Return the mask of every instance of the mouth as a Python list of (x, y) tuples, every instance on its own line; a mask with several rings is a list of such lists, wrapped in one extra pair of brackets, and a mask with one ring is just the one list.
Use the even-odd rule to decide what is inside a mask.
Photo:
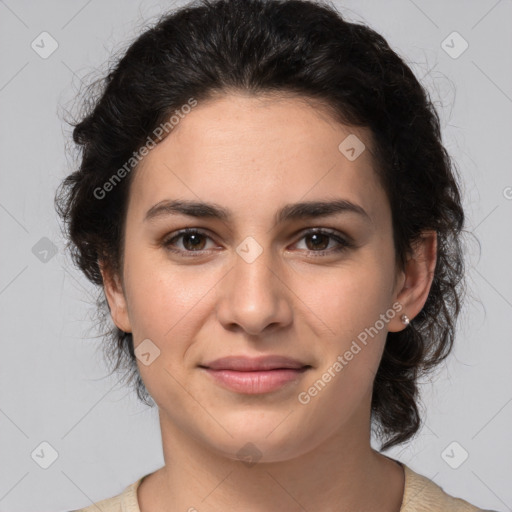
[(251, 371), (259, 371), (283, 369), (290, 369), (297, 370), (309, 366), (304, 362), (284, 356), (277, 355), (254, 357), (242, 356), (229, 356), (220, 358), (198, 366), (216, 370)]
[(270, 356), (259, 358), (238, 357), (230, 356), (230, 357), (218, 359), (204, 365), (199, 365), (200, 369), (210, 376), (214, 382), (231, 391), (246, 394), (263, 394), (278, 390), (287, 384), (297, 383), (312, 366), (293, 359), (281, 356)]

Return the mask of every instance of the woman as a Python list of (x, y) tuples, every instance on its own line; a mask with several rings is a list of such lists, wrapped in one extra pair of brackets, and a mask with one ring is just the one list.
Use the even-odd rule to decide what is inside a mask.
[(465, 218), (451, 160), (442, 144), (437, 113), (413, 73), (378, 34), (364, 26), (346, 22), (333, 9), (307, 1), (207, 0), (170, 14), (138, 38), (106, 78), (102, 93), (74, 130), (74, 140), (82, 149), (80, 168), (63, 182), (58, 201), (77, 266), (102, 290), (115, 327), (108, 341), (118, 369), (125, 365), (141, 399), (158, 405), (165, 466), (131, 484), (123, 493), (82, 510), (161, 512), (170, 510), (319, 511), (474, 511), (482, 509), (447, 494), (430, 480), (370, 447), (371, 430), (383, 441), (381, 451), (409, 440), (419, 429), (417, 378), (443, 361), (451, 351), (462, 295), (463, 262), (459, 240)]

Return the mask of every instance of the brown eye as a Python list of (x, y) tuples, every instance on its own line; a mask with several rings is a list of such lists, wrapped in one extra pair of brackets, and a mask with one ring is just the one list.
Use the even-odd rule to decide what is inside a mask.
[(180, 235), (183, 239), (183, 246), (188, 250), (200, 250), (204, 249), (205, 242), (204, 235), (200, 234), (183, 234), (185, 235)]
[(331, 237), (327, 235), (320, 233), (315, 233), (308, 235), (304, 238), (312, 241), (311, 245), (307, 243), (306, 244), (310, 250), (316, 250), (314, 249), (324, 250), (328, 248), (330, 239)]
[[(163, 246), (170, 251), (180, 253), (186, 253), (201, 252), (208, 249), (206, 248), (207, 240), (211, 238), (204, 233), (196, 229), (186, 229), (163, 241)], [(181, 239), (182, 248), (176, 248), (177, 244), (179, 247), (179, 240)]]
[(346, 239), (339, 233), (335, 231), (328, 231), (324, 229), (314, 229), (316, 230), (311, 230), (303, 234), (301, 240), (305, 240), (306, 251), (316, 256), (321, 256), (340, 252), (352, 247), (353, 247), (353, 243)]
[[(331, 254), (338, 253), (353, 247), (353, 244), (336, 231), (328, 231), (324, 229), (315, 229), (307, 232), (302, 236), (301, 240), (305, 240), (306, 251), (312, 255), (317, 256), (326, 256)], [(162, 245), (169, 251), (185, 256), (199, 256), (212, 249), (207, 247), (207, 241), (213, 239), (204, 232), (193, 228), (188, 228), (172, 235), (162, 242)]]

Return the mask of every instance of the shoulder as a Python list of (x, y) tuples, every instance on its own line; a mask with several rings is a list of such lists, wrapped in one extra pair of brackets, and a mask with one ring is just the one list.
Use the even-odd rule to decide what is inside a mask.
[(400, 512), (487, 512), (464, 500), (450, 495), (444, 491), (441, 487), (427, 477), (417, 473), (403, 463), (401, 463), (404, 468), (405, 476), (405, 484), (403, 500)]
[(73, 511), (71, 512), (98, 512), (99, 509), (102, 512), (140, 512), (137, 497), (137, 490), (140, 484), (145, 477), (145, 476), (126, 487), (123, 492), (115, 496), (97, 502), (85, 508)]

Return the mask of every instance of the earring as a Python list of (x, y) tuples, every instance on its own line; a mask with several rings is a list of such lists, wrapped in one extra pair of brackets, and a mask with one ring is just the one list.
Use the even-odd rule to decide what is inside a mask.
[(401, 316), (401, 320), (404, 325), (407, 326), (410, 324), (410, 320), (408, 316), (404, 314)]

